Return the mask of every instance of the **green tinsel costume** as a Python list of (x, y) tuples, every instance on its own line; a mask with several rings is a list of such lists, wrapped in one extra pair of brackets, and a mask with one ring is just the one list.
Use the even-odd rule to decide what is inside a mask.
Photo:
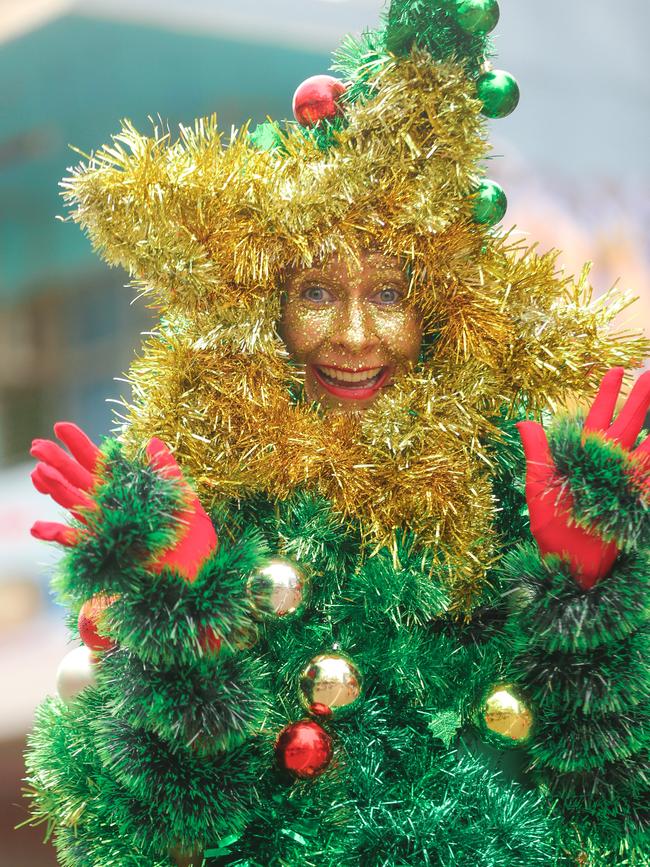
[[(70, 548), (55, 585), (75, 624), (84, 603), (99, 596), (109, 600), (98, 626), (112, 646), (93, 663), (93, 684), (72, 697), (46, 700), (39, 712), (27, 759), (35, 818), (48, 821), (62, 866), (75, 867), (162, 867), (193, 853), (214, 865), (333, 865), (529, 867), (554, 864), (649, 865), (648, 693), (649, 511), (648, 462), (601, 435), (585, 436), (582, 419), (560, 415), (548, 431), (557, 491), (570, 492), (574, 522), (616, 547), (613, 568), (587, 588), (579, 583), (567, 559), (542, 553), (531, 534), (524, 484), (529, 475), (515, 424), (588, 395), (611, 365), (639, 366), (648, 348), (643, 338), (607, 331), (624, 300), (592, 301), (585, 274), (574, 283), (557, 274), (553, 258), (520, 248), (492, 228), (504, 213), (503, 191), (480, 178), (486, 149), (483, 115), (501, 116), (517, 104), (516, 82), (486, 67), (487, 35), (499, 16), (495, 0), (393, 0), (381, 28), (345, 42), (335, 60), (347, 83), (340, 112), (307, 125), (270, 123), (236, 133), (224, 149), (214, 121), (200, 121), (174, 142), (127, 128), (66, 182), (73, 215), (110, 263), (123, 265), (161, 307), (161, 324), (131, 371), (135, 397), (121, 438), (103, 444), (90, 495), (64, 542)], [(301, 377), (277, 334), (283, 273), (336, 252), (353, 258), (367, 248), (401, 258), (410, 276), (411, 298), (426, 324), (422, 359), (363, 414), (325, 415), (301, 396)], [(181, 480), (157, 471), (144, 447), (154, 435), (168, 443), (210, 513), (219, 541), (191, 578), (159, 558), (176, 544), (187, 493)], [(360, 696), (346, 715), (326, 714), (300, 700), (305, 666), (322, 654), (350, 659), (360, 679)], [(310, 585), (297, 612), (262, 618), (253, 588), (271, 558), (290, 559)], [(288, 774), (277, 744), (281, 730), (308, 717), (309, 710), (334, 750), (310, 778)]]

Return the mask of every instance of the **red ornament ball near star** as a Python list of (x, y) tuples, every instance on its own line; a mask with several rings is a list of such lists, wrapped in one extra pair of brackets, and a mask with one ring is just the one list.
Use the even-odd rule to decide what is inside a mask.
[(306, 127), (313, 126), (323, 120), (331, 120), (344, 113), (339, 101), (346, 90), (345, 84), (339, 80), (329, 75), (315, 75), (302, 82), (297, 89), (293, 98), (293, 112), (296, 119), (301, 125)]
[(115, 643), (106, 636), (100, 635), (97, 628), (99, 620), (107, 608), (115, 601), (117, 597), (103, 594), (98, 594), (85, 602), (80, 611), (78, 619), (78, 627), (80, 638), (87, 647), (94, 651), (106, 651), (116, 647)]
[(280, 767), (297, 777), (307, 779), (318, 776), (326, 770), (332, 758), (332, 744), (331, 737), (315, 722), (311, 720), (305, 720), (286, 726), (279, 734), (275, 747), (276, 756)]

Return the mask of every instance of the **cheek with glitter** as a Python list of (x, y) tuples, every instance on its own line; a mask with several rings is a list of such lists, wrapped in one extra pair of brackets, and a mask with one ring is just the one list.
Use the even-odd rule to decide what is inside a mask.
[(335, 329), (336, 313), (332, 308), (315, 309), (303, 303), (298, 299), (289, 299), (285, 304), (281, 326), (281, 335), (291, 356), (298, 362), (305, 362), (308, 358), (324, 341), (329, 340)]
[(422, 335), (422, 328), (418, 316), (412, 308), (384, 309), (375, 305), (371, 305), (371, 313), (375, 333), (387, 351), (395, 358), (411, 361), (416, 361), (419, 354)]

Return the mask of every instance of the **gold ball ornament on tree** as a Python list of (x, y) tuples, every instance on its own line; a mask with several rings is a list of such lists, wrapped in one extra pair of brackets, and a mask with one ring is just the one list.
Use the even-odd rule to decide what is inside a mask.
[(59, 665), (56, 675), (56, 686), (59, 697), (65, 702), (69, 702), (86, 688), (95, 684), (95, 668), (96, 662), (92, 650), (85, 645), (73, 649), (63, 659)]
[(302, 672), (300, 679), (300, 698), (303, 705), (310, 714), (321, 717), (340, 717), (354, 709), (359, 703), (362, 693), (361, 674), (351, 659), (341, 653), (324, 653), (313, 658)]
[(485, 728), (499, 740), (512, 745), (525, 742), (529, 739), (534, 720), (532, 711), (515, 686), (508, 684), (501, 684), (492, 689), (489, 693), (482, 708), (482, 718)]
[(304, 567), (290, 560), (277, 558), (258, 570), (249, 577), (247, 584), (247, 590), (254, 614), (265, 619), (281, 618), (301, 613), (307, 601), (309, 586), (308, 574)]

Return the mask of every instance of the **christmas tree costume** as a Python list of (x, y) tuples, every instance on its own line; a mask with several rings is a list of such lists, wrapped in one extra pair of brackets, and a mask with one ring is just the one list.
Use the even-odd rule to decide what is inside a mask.
[[(648, 618), (650, 443), (640, 432), (650, 401), (650, 379), (642, 376), (618, 414), (614, 414), (625, 367), (639, 366), (648, 348), (642, 337), (609, 330), (625, 299), (613, 294), (594, 303), (585, 273), (576, 282), (557, 274), (554, 255), (539, 256), (493, 228), (505, 211), (504, 191), (481, 175), (487, 150), (483, 118), (505, 116), (519, 99), (515, 80), (485, 63), (498, 10), (495, 0), (392, 0), (381, 28), (345, 42), (334, 58), (343, 82), (321, 76), (299, 87), (293, 104), (298, 123), (269, 123), (235, 132), (225, 147), (213, 119), (199, 122), (173, 142), (166, 133), (147, 138), (128, 126), (65, 182), (72, 213), (107, 261), (128, 268), (136, 286), (160, 308), (160, 323), (130, 372), (134, 395), (122, 436), (97, 448), (72, 424), (54, 430), (68, 450), (37, 440), (34, 484), (72, 512), (70, 525), (38, 523), (33, 532), (68, 549), (55, 585), (85, 646), (62, 668), (59, 697), (42, 704), (31, 742), (27, 766), (35, 816), (49, 823), (62, 865), (160, 867), (190, 859), (225, 865), (451, 865), (648, 864)], [(328, 412), (303, 390), (304, 372), (279, 335), (286, 275), (336, 256), (357, 263), (370, 251), (401, 261), (423, 329), (422, 352), (363, 412)], [(545, 433), (539, 418), (576, 397), (591, 407), (586, 417), (560, 412)]]

